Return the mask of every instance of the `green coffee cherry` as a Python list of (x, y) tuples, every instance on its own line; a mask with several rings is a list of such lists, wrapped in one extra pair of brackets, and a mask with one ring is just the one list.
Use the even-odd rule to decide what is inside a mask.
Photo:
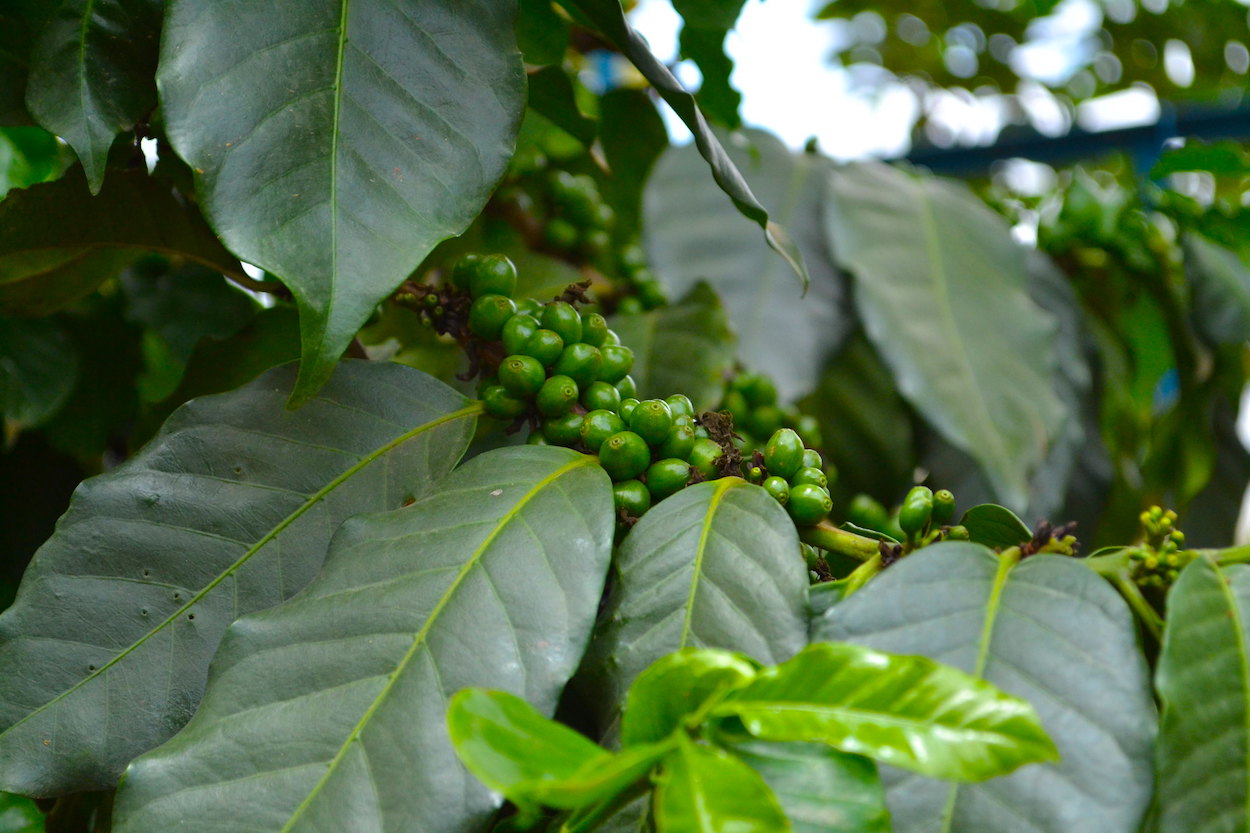
[(630, 430), (642, 437), (650, 445), (661, 445), (666, 439), (673, 424), (673, 419), (670, 407), (664, 400), (654, 399), (648, 399), (640, 402), (632, 412), (629, 422)]
[(546, 446), (551, 444), (546, 437), (541, 431), (533, 431), (528, 435), (526, 442), (529, 445)]
[(765, 465), (770, 473), (789, 479), (802, 467), (805, 449), (797, 433), (791, 429), (782, 428), (775, 431), (767, 442), (764, 451)]
[(615, 385), (623, 398), (636, 398), (638, 394), (637, 386), (632, 376), (627, 375), (621, 379)]
[(554, 331), (540, 328), (526, 341), (523, 352), (535, 358), (546, 367), (552, 366), (563, 352), (565, 341)]
[(582, 341), (599, 348), (605, 343), (609, 329), (605, 318), (600, 313), (588, 313), (582, 315)]
[(582, 405), (589, 410), (603, 409), (619, 413), (622, 405), (622, 400), (619, 392), (613, 385), (600, 381), (595, 381), (583, 389), (581, 396)]
[(933, 508), (931, 518), (932, 523), (939, 526), (944, 524), (952, 518), (955, 510), (955, 498), (952, 492), (946, 489), (941, 489), (933, 494)]
[(694, 408), (690, 399), (683, 394), (673, 394), (665, 399), (669, 406), (675, 419), (683, 416), (693, 418), (694, 414)]
[(650, 450), (644, 439), (632, 431), (622, 431), (607, 438), (599, 449), (599, 463), (614, 481), (628, 480), (636, 477), (644, 472), (650, 463)]
[(775, 475), (765, 478), (761, 485), (774, 499), (784, 506), (788, 504), (790, 495), (790, 484), (783, 478)]
[(528, 341), (539, 328), (539, 322), (532, 316), (522, 312), (517, 312), (506, 321), (501, 331), (501, 338), (506, 353), (510, 355), (525, 353), (525, 348)]
[(767, 406), (775, 406), (777, 402), (777, 390), (772, 380), (763, 374), (751, 372), (743, 374), (739, 377), (739, 387), (751, 408), (756, 409)]
[(616, 310), (617, 314), (626, 316), (637, 315), (644, 313), (646, 309), (638, 298), (633, 296), (628, 296), (621, 299), (618, 304)]
[(451, 280), (452, 284), (462, 290), (469, 291), (471, 287), (471, 277), (476, 268), (477, 263), (482, 260), (482, 256), (477, 254), (469, 254), (462, 257), (454, 266), (451, 273)]
[(804, 466), (800, 468), (789, 480), (792, 485), (796, 485), (802, 483), (809, 483), (823, 488), (827, 488), (828, 483), (824, 472), (818, 468)]
[(536, 406), (541, 414), (548, 417), (559, 416), (569, 411), (578, 400), (579, 390), (577, 383), (568, 376), (556, 375), (547, 379), (540, 389), (536, 397)]
[(573, 306), (565, 302), (558, 301), (546, 305), (540, 317), (540, 322), (542, 327), (553, 331), (560, 335), (566, 345), (570, 345), (581, 341), (582, 333), (582, 325), (581, 316)]
[(519, 313), (523, 313), (532, 316), (536, 321), (541, 314), (543, 306), (538, 300), (531, 298), (516, 299), (517, 309)]
[(623, 509), (627, 514), (635, 518), (640, 517), (652, 506), (651, 494), (646, 485), (635, 479), (631, 479), (618, 482), (613, 484), (614, 506), (619, 510)]
[(752, 484), (761, 485), (767, 476), (765, 470), (759, 466), (750, 466), (746, 471), (746, 480)]
[(570, 411), (562, 415), (549, 418), (542, 423), (542, 433), (551, 444), (566, 447), (575, 446), (581, 439), (581, 430), (584, 420), (584, 416)]
[(750, 407), (742, 393), (736, 390), (731, 390), (726, 392), (722, 402), (721, 409), (729, 412), (733, 420), (734, 426), (739, 429), (745, 429), (747, 420), (750, 414)]
[(966, 541), (970, 540), (970, 533), (968, 529), (960, 524), (949, 528), (946, 532), (946, 539), (954, 541)]
[(521, 399), (513, 396), (503, 385), (498, 384), (488, 386), (482, 391), (481, 396), (486, 412), (495, 418), (507, 420), (519, 417), (527, 410), (527, 403)]
[(805, 445), (809, 447), (823, 447), (822, 437), (819, 422), (816, 418), (810, 415), (800, 415), (795, 422), (793, 427), (803, 440)]
[(581, 440), (584, 446), (593, 453), (597, 453), (605, 440), (609, 437), (625, 430), (625, 423), (616, 413), (606, 410), (594, 410), (586, 414), (583, 420), (581, 428)]
[(515, 292), (517, 281), (517, 270), (511, 260), (505, 256), (496, 254), (482, 257), (475, 262), (469, 277), (469, 289), (472, 296), (476, 298), (492, 294), (511, 296)]
[(902, 530), (910, 537), (914, 538), (922, 533), (929, 523), (932, 515), (933, 507), (933, 492), (926, 486), (916, 486), (911, 489), (905, 498), (899, 510), (898, 522)]
[(827, 491), (818, 486), (811, 484), (803, 483), (791, 487), (786, 508), (796, 525), (803, 526), (810, 526), (818, 523), (832, 510), (832, 501)]
[(705, 479), (714, 479), (719, 475), (719, 470), (716, 464), (724, 452), (719, 444), (708, 438), (697, 438), (693, 448), (687, 458), (691, 465), (701, 473)]
[(480, 296), (471, 306), (468, 321), (470, 330), (481, 339), (488, 341), (497, 340), (500, 336), (504, 325), (516, 312), (516, 305), (510, 298), (495, 294)]
[(500, 365), (498, 371), (499, 382), (512, 395), (519, 398), (533, 397), (542, 387), (547, 378), (546, 371), (540, 362), (531, 356), (519, 354), (508, 356)]
[(582, 242), (582, 249), (589, 256), (597, 259), (610, 252), (612, 240), (610, 233), (603, 229), (591, 229), (585, 233)]
[(635, 398), (626, 398), (621, 400), (620, 406), (617, 410), (618, 413), (627, 423), (634, 410), (639, 403), (639, 400)]
[(666, 305), (668, 301), (666, 293), (658, 280), (651, 278), (638, 281), (636, 285), (637, 296), (645, 309), (653, 309)]
[[(824, 463), (820, 453), (811, 448), (807, 448), (804, 452), (803, 461), (803, 467), (809, 467), (824, 470)], [(801, 433), (799, 438), (802, 439)]]
[(629, 348), (622, 345), (611, 345), (605, 343), (600, 349), (602, 363), (598, 375), (599, 380), (615, 384), (620, 381), (632, 370), (634, 362), (634, 354)]
[(885, 531), (889, 525), (889, 513), (881, 503), (865, 493), (859, 493), (853, 497), (848, 508), (848, 519), (857, 526), (877, 531)]
[(580, 232), (576, 225), (562, 218), (549, 219), (544, 228), (544, 238), (547, 245), (556, 250), (566, 250), (573, 249), (577, 244), (580, 237)]
[(693, 427), (687, 423), (679, 424), (675, 422), (666, 438), (657, 450), (657, 455), (661, 458), (675, 458), (687, 460), (695, 445), (696, 439)]
[(769, 437), (784, 425), (784, 415), (781, 409), (775, 405), (765, 405), (759, 407), (755, 407), (747, 414), (746, 427), (750, 432), (760, 437)]
[(653, 501), (657, 502), (679, 491), (686, 486), (690, 476), (690, 466), (684, 459), (669, 458), (659, 460), (649, 466), (646, 471), (645, 480), (652, 497)]
[(589, 386), (591, 382), (595, 381), (601, 368), (602, 358), (599, 349), (585, 342), (567, 343), (553, 367), (553, 373), (565, 375), (573, 379), (581, 386)]

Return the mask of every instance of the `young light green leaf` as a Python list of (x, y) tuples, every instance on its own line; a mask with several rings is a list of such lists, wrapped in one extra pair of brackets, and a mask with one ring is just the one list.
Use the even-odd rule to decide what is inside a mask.
[(813, 639), (848, 641), (890, 653), (922, 655), (980, 677), (1032, 704), (1059, 751), (1060, 762), (1027, 766), (1010, 775), (977, 784), (955, 784), (884, 767), (882, 773), (895, 830), (899, 833), (928, 833), (973, 830), (986, 833), (1017, 833), (1023, 806), (1040, 833), (1137, 833), (1151, 795), (1153, 778), (1149, 765), (1157, 720), (1132, 613), (1109, 584), (1074, 558), (1037, 554), (1015, 564), (976, 544), (947, 542), (922, 549), (889, 568), (813, 623)]
[(769, 785), (791, 823), (795, 833), (890, 833), (891, 827), (883, 787), (874, 762), (870, 759), (817, 744), (747, 741), (734, 743), (729, 748), (731, 752), (758, 772)]
[[(38, 127), (25, 126), (21, 127), (0, 127), (0, 199), (6, 196), (9, 191), (52, 180), (62, 175), (72, 160), (72, 155), (54, 135)], [(6, 21), (0, 19), (0, 26)]]
[(226, 274), (243, 275), (239, 261), (223, 248), (194, 207), (175, 195), (168, 185), (141, 172), (114, 172), (98, 196), (90, 196), (81, 170), (74, 167), (62, 179), (11, 192), (0, 204), (0, 314), (39, 316), (53, 312), (94, 290), (102, 282), (115, 276), (141, 252), (155, 252), (189, 258)]
[(805, 291), (810, 282), (803, 254), (783, 227), (770, 219), (768, 211), (757, 199), (700, 111), (693, 95), (682, 87), (665, 65), (652, 54), (646, 42), (630, 25), (619, 0), (561, 0), (562, 4), (577, 9), (596, 25), (604, 35), (628, 57), (693, 133), (695, 147), (710, 167), (714, 181), (731, 199), (740, 213), (760, 226), (770, 247), (783, 257), (798, 277)]
[(684, 648), (656, 661), (633, 682), (626, 699), (621, 727), (621, 741), (624, 746), (660, 741), (668, 737), (681, 726), (684, 718), (707, 707), (733, 688), (744, 684), (753, 678), (759, 666), (747, 657), (730, 652), (706, 649)]
[(478, 406), (417, 370), (382, 363), (350, 362), (343, 364), (322, 393), (297, 413), (284, 408), (296, 373), (292, 365), (272, 370), (238, 391), (191, 401), (172, 415), (156, 438), (126, 464), (82, 483), (52, 538), (35, 554), (14, 605), (0, 620), (0, 706), (0, 788), (38, 796), (111, 788), (129, 760), (172, 736), (197, 707), (209, 663), (226, 628), (239, 615), (276, 604), (299, 590), (319, 571), (332, 531), (345, 519), (360, 512), (396, 507), (427, 489), (433, 479), (451, 469), (469, 443)]
[(959, 523), (968, 529), (971, 541), (990, 548), (1001, 549), (1020, 545), (1032, 539), (1033, 533), (1023, 521), (1007, 508), (996, 504), (981, 504), (966, 510)]
[(1056, 394), (1056, 324), (1026, 293), (1025, 252), (1011, 238), (1009, 226), (962, 185), (873, 163), (838, 168), (830, 174), (831, 200), (824, 217), (834, 257), (856, 280), (855, 302), (868, 334), (898, 378), (899, 390), (950, 442), (970, 453), (983, 468), (1001, 503), (1022, 511), (1028, 500), (1028, 480), (1061, 430), (1067, 412)]
[(775, 378), (783, 399), (790, 399), (813, 389), (829, 352), (837, 348), (852, 326), (843, 310), (844, 284), (827, 251), (822, 213), (826, 199), (828, 162), (812, 155), (794, 153), (777, 138), (757, 129), (738, 133), (726, 154), (746, 177), (774, 217), (791, 228), (812, 277), (806, 293), (792, 281), (785, 265), (749, 236), (726, 232), (741, 222), (713, 186), (694, 147), (671, 147), (660, 157), (644, 191), (645, 244), (655, 268), (672, 290), (681, 294), (701, 281), (709, 281), (721, 294), (739, 340), (739, 351), (746, 364)]
[(350, 519), (335, 536), (324, 569), (304, 592), (280, 606), (241, 619), (230, 629), (213, 665), (206, 700), (179, 736), (133, 763), (118, 794), (113, 830), (119, 833), (164, 832), (191, 818), (205, 831), (234, 831), (243, 817), (256, 833), (305, 833), (317, 830), (479, 830), (501, 801), (459, 764), (447, 732), (447, 700), (461, 688), (486, 685), (524, 697), (542, 714), (550, 715), (590, 636), (609, 563), (614, 522), (610, 480), (593, 458), (564, 448), (517, 446), (480, 454), (440, 482), (437, 489), (405, 509)]
[[(733, 367), (735, 338), (719, 296), (705, 283), (698, 283), (678, 302), (641, 314), (612, 317), (610, 325), (633, 351), (635, 358), (632, 374), (641, 397), (665, 397), (679, 391), (690, 397), (697, 413), (716, 407), (723, 395), (725, 374)], [(671, 359), (678, 354), (684, 358), (679, 363)]]
[(0, 833), (45, 833), (44, 814), (40, 812), (33, 800), (23, 796), (6, 793), (0, 793)]
[(525, 99), (524, 73), (514, 36), (515, 3), (486, 0), (296, 3), (277, 15), (270, 0), (243, 0), (229, 4), (170, 1), (157, 80), (170, 141), (195, 172), (197, 195), (211, 223), (231, 250), (282, 279), (299, 300), (304, 358), (294, 400), (301, 401), (320, 386), (375, 305), (401, 282), (440, 241), (461, 232), (479, 212), (510, 159)]
[(130, 128), (157, 105), (153, 76), (156, 69), (164, 0), (66, 0), (46, 24), (32, 48), (26, 102), (30, 112), (42, 126), (64, 139), (78, 153), (92, 194), (100, 193), (110, 148), (119, 133)]
[(1208, 557), (1198, 558), (1185, 568), (1168, 597), (1168, 613), (1155, 681), (1162, 705), (1157, 762), (1156, 828), (1159, 833), (1201, 833), (1245, 829), (1250, 823), (1250, 611), (1250, 567), (1240, 565), (1219, 569)]
[(578, 680), (604, 729), (613, 722), (633, 680), (660, 657), (686, 647), (715, 648), (738, 651), (766, 664), (788, 659), (806, 643), (807, 593), (808, 578), (794, 527), (782, 507), (762, 489), (731, 477), (693, 485), (653, 507), (633, 528), (616, 554), (617, 577)]
[(658, 833), (781, 833), (792, 830), (790, 823), (770, 788), (760, 775), (749, 766), (722, 749), (698, 744), (683, 735), (678, 748), (666, 756), (656, 783), (653, 805)]
[(785, 663), (761, 671), (751, 683), (730, 692), (711, 712), (714, 717), (739, 719), (749, 733), (764, 740), (818, 742), (916, 772), (948, 780), (981, 781), (1010, 772), (1023, 764), (1057, 759), (1057, 752), (1029, 704), (959, 670), (922, 657), (892, 655), (845, 643), (815, 643)]

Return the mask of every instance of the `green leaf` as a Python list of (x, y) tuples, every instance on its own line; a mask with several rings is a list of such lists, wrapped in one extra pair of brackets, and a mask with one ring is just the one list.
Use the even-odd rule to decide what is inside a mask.
[(668, 146), (668, 133), (654, 103), (645, 89), (619, 88), (608, 92), (600, 99), (599, 141), (611, 175), (601, 184), (601, 193), (616, 211), (615, 233), (622, 241), (639, 237), (643, 191), (655, 162)]
[(739, 719), (748, 732), (762, 740), (817, 742), (937, 778), (965, 781), (982, 781), (1008, 773), (1024, 764), (1057, 759), (1057, 752), (1028, 702), (1007, 695), (989, 683), (922, 656), (891, 655), (847, 643), (814, 643), (785, 663), (761, 671), (753, 681), (728, 693), (712, 711), (712, 717)]
[(294, 403), (315, 392), (378, 302), (396, 287), (440, 241), (463, 231), (481, 209), (510, 159), (525, 100), (525, 79), (514, 36), (515, 2), (423, 2), (404, 0), (394, 3), (302, 2), (276, 15), (269, 0), (244, 0), (228, 4), (171, 0), (165, 28), (158, 81), (169, 139), (196, 174), (196, 191), (210, 221), (233, 252), (282, 279), (300, 302), (303, 357)]
[(699, 745), (682, 735), (678, 748), (667, 756), (656, 782), (653, 804), (658, 833), (778, 833), (791, 830), (791, 826), (776, 798), (762, 777), (748, 765), (721, 749)]
[(711, 702), (721, 699), (726, 692), (754, 678), (759, 665), (746, 657), (732, 652), (703, 649), (683, 648), (656, 661), (635, 680), (627, 695), (621, 722), (621, 742), (624, 747), (663, 740), (682, 726), (684, 718), (708, 707)]
[(560, 66), (548, 66), (528, 76), (528, 104), (558, 127), (588, 146), (594, 141), (597, 130), (596, 121), (583, 115), (576, 103), (573, 82)]
[(723, 296), (740, 343), (742, 362), (773, 377), (784, 399), (792, 399), (814, 387), (829, 353), (839, 345), (851, 326), (842, 313), (843, 282), (826, 251), (821, 216), (826, 193), (827, 162), (816, 157), (792, 153), (780, 140), (759, 130), (743, 131), (726, 156), (737, 164), (776, 218), (791, 227), (813, 278), (805, 296), (780, 263), (750, 237), (733, 231), (740, 223), (709, 182), (693, 146), (670, 148), (659, 160), (644, 192), (644, 226), (646, 247), (655, 268), (670, 288), (682, 293), (702, 279), (710, 282)]
[(0, 7), (0, 125), (33, 125), (34, 122), (26, 108), (25, 100), (31, 47), (48, 18), (55, 12), (60, 4), (39, 0), (9, 0)]
[(55, 136), (39, 127), (10, 127), (0, 129), (0, 200), (12, 189), (25, 187), (54, 179), (61, 175), (68, 166), (70, 160)]
[(697, 413), (713, 408), (723, 396), (725, 375), (733, 367), (735, 338), (718, 295), (707, 284), (698, 283), (678, 302), (642, 314), (617, 316), (610, 320), (610, 325), (634, 354), (633, 375), (640, 397), (664, 398), (675, 393), (684, 393), (691, 399)]
[(0, 314), (40, 316), (61, 308), (95, 289), (100, 283), (116, 275), (143, 251), (187, 258), (228, 274), (243, 275), (239, 261), (223, 248), (198, 213), (163, 182), (140, 172), (114, 172), (97, 197), (89, 194), (80, 168), (74, 168), (59, 180), (11, 192), (0, 204)]
[(0, 833), (44, 833), (45, 828), (43, 815), (32, 800), (23, 796), (5, 793), (0, 793)]
[(1192, 233), (1184, 237), (1187, 270), (1192, 282), (1192, 318), (1196, 329), (1213, 344), (1239, 344), (1250, 338), (1250, 269), (1235, 251), (1211, 241), (1200, 234)]
[(1174, 173), (1193, 171), (1204, 171), (1220, 176), (1244, 176), (1250, 173), (1250, 155), (1240, 143), (1231, 140), (1208, 144), (1202, 141), (1192, 140), (1186, 142), (1183, 146), (1165, 151), (1151, 170), (1150, 175), (1151, 179), (1161, 179)]
[(841, 752), (826, 746), (814, 744), (748, 741), (734, 744), (729, 748), (734, 755), (757, 771), (764, 779), (780, 803), (795, 833), (890, 833), (891, 827), (883, 789), (876, 765), (871, 759)]
[(724, 43), (728, 33), (728, 29), (695, 27), (688, 24), (682, 28), (679, 37), (680, 56), (694, 62), (698, 68), (702, 79), (696, 97), (701, 110), (713, 121), (735, 130), (741, 126), (740, 110), (742, 95), (729, 83), (735, 65), (725, 52)]
[(43, 127), (63, 138), (76, 152), (84, 168), (92, 195), (100, 192), (110, 148), (119, 133), (130, 128), (157, 105), (153, 75), (156, 69), (164, 0), (65, 0), (32, 47), (26, 102), (30, 112)]
[(545, 805), (565, 809), (591, 808), (598, 804), (610, 802), (643, 780), (672, 744), (650, 744), (633, 747), (620, 754), (611, 753), (569, 728), (542, 715), (527, 702), (509, 693), (482, 689), (463, 689), (451, 698), (448, 713), (448, 731), (459, 759), (486, 785), (521, 806)]
[(137, 264), (122, 274), (120, 284), (128, 299), (128, 318), (153, 330), (169, 347), (177, 360), (184, 362), (190, 357), (201, 338), (209, 337), (223, 339), (235, 334), (254, 317), (258, 305), (249, 296), (225, 280), (220, 273), (195, 264), (177, 268), (167, 263)]
[(1109, 584), (1073, 558), (1038, 554), (1015, 564), (971, 543), (941, 543), (905, 557), (813, 623), (813, 639), (844, 640), (892, 653), (921, 655), (957, 667), (1031, 703), (1061, 754), (1060, 762), (1026, 766), (1016, 773), (980, 784), (956, 785), (886, 768), (882, 772), (896, 833), (975, 831), (982, 833), (1017, 833), (1024, 807), (1035, 830), (1045, 833), (1136, 833), (1153, 791), (1150, 762), (1156, 720), (1145, 663), (1138, 646), (1136, 628), (1127, 606)]
[(1250, 630), (1246, 625), (1250, 605), (1250, 568), (1240, 565), (1220, 569), (1205, 555), (1187, 566), (1168, 596), (1168, 613), (1155, 681), (1162, 704), (1157, 760), (1156, 832), (1210, 833), (1247, 828), (1250, 823)]
[(176, 412), (153, 441), (126, 464), (83, 483), (53, 536), (34, 557), (14, 605), (0, 617), (0, 667), (28, 670), (0, 676), (0, 787), (36, 796), (112, 787), (130, 759), (167, 739), (189, 718), (200, 697), (208, 664), (226, 627), (241, 614), (271, 606), (295, 593), (317, 574), (331, 534), (342, 520), (360, 512), (399, 506), (453, 466), (469, 442), (477, 409), (450, 389), (416, 371), (395, 364), (345, 363), (324, 392), (296, 414), (283, 407), (296, 372), (291, 365), (274, 370), (239, 391), (193, 401)]
[(527, 64), (539, 65), (556, 64), (562, 61), (569, 41), (569, 22), (555, 11), (552, 0), (519, 0), (516, 34), (519, 47)]
[(36, 426), (56, 413), (67, 401), (75, 386), (79, 364), (78, 356), (73, 344), (58, 324), (50, 319), (29, 320), (0, 318), (0, 421), (23, 428)]
[(1013, 242), (1007, 225), (964, 186), (872, 163), (839, 168), (831, 178), (833, 201), (825, 216), (834, 256), (856, 279), (854, 298), (868, 334), (897, 377), (899, 390), (947, 439), (977, 459), (1002, 503), (1023, 510), (1028, 498), (1028, 480), (1062, 427), (1066, 411), (1055, 393), (1055, 323), (1026, 295), (1024, 251)]
[(762, 489), (735, 478), (724, 478), (688, 487), (653, 507), (633, 528), (616, 553), (616, 579), (581, 672), (586, 700), (598, 714), (601, 727), (609, 727), (635, 678), (660, 657), (686, 647), (715, 648), (738, 651), (766, 664), (788, 659), (806, 643), (807, 592), (808, 576), (794, 528), (783, 508)]
[(437, 490), (406, 509), (352, 519), (336, 534), (324, 570), (302, 594), (280, 606), (239, 620), (230, 630), (214, 663), (206, 699), (190, 724), (172, 741), (132, 764), (118, 797), (114, 829), (118, 833), (167, 830), (188, 818), (221, 820), (224, 831), (245, 817), (256, 832), (363, 829), (478, 831), (500, 801), (459, 765), (445, 727), (446, 700), (461, 687), (488, 685), (523, 697), (549, 716), (590, 635), (610, 558), (613, 529), (611, 483), (594, 458), (561, 448), (511, 447), (478, 455), (441, 482)]
[(727, 30), (733, 28), (744, 4), (744, 0), (674, 0), (673, 7), (682, 17), (687, 26)]
[(1022, 544), (1032, 539), (1033, 533), (1025, 523), (1007, 508), (994, 504), (983, 504), (969, 508), (958, 522), (967, 528), (972, 542), (993, 549), (1004, 549)]
[(698, 107), (694, 96), (684, 89), (664, 64), (652, 54), (644, 39), (628, 24), (620, 0), (561, 0), (562, 4), (581, 11), (616, 46), (627, 56), (693, 133), (695, 147), (711, 169), (713, 179), (722, 191), (729, 196), (739, 213), (756, 223), (764, 230), (767, 244), (781, 256), (799, 278), (805, 291), (810, 281), (804, 262), (804, 255), (783, 227), (770, 219), (768, 211), (755, 196), (716, 135), (712, 132)]

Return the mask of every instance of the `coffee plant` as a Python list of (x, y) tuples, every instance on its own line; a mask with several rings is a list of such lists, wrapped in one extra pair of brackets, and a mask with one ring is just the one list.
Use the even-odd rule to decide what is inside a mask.
[[(611, 0), (303, 3), (118, 0), (58, 4), (13, 0), (0, 18), (0, 831), (783, 831), (799, 833), (1211, 833), (1250, 827), (1250, 548), (1231, 545), (1250, 462), (1234, 431), (1250, 333), (1250, 253), (1245, 194), (1250, 154), (1233, 142), (1170, 148), (1145, 182), (1112, 157), (1061, 172), (1046, 194), (1021, 193), (1002, 178), (967, 184), (884, 163), (841, 164), (740, 125), (722, 44), (743, 3), (679, 2), (682, 52), (704, 71), (699, 91), (684, 90)], [(669, 146), (658, 99), (690, 127), (693, 144)]]

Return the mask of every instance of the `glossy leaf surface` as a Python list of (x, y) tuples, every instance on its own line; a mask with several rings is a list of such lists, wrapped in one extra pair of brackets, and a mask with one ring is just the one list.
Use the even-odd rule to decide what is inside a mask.
[(959, 523), (967, 528), (972, 542), (994, 549), (1001, 549), (1020, 545), (1032, 539), (1033, 533), (1022, 520), (1007, 508), (994, 504), (981, 504), (970, 508), (964, 513)]
[(660, 157), (644, 192), (644, 240), (654, 266), (670, 288), (681, 294), (701, 279), (710, 282), (723, 297), (739, 341), (740, 356), (745, 365), (773, 376), (784, 400), (813, 389), (828, 353), (838, 346), (850, 327), (840, 309), (844, 287), (825, 248), (822, 221), (827, 163), (819, 158), (793, 153), (779, 140), (761, 131), (749, 130), (728, 150), (728, 157), (742, 172), (773, 215), (790, 227), (812, 276), (806, 294), (784, 265), (752, 237), (732, 231), (743, 225), (709, 181), (695, 147), (672, 147)]
[(732, 753), (756, 770), (766, 781), (781, 805), (795, 833), (890, 833), (891, 827), (883, 789), (875, 763), (869, 759), (816, 744), (750, 741), (731, 745)]
[(661, 833), (718, 833), (723, 830), (738, 833), (781, 833), (792, 829), (777, 800), (762, 777), (749, 766), (721, 749), (696, 744), (688, 739), (684, 739), (677, 749), (669, 754), (657, 779), (653, 801), (657, 831)]
[(157, 101), (152, 77), (156, 69), (160, 31), (166, 0), (66, 0), (49, 19), (32, 49), (26, 99), (29, 110), (42, 126), (64, 139), (76, 152), (81, 161), (92, 193), (99, 193), (110, 149), (116, 136), (155, 108)]
[(296, 372), (290, 365), (275, 369), (238, 391), (196, 400), (175, 411), (156, 438), (126, 464), (82, 483), (54, 535), (36, 554), (13, 606), (0, 617), (0, 665), (11, 671), (0, 677), (0, 786), (27, 794), (44, 795), (112, 787), (130, 759), (169, 738), (189, 719), (201, 696), (210, 659), (228, 625), (241, 614), (271, 606), (294, 594), (318, 572), (333, 530), (348, 516), (399, 506), (457, 463), (472, 433), (474, 412), (460, 395), (417, 371), (395, 365), (354, 362), (343, 365), (323, 393), (297, 412), (284, 408)]
[(1028, 481), (1060, 429), (1066, 412), (1054, 391), (1056, 325), (1026, 294), (1024, 252), (1011, 238), (1007, 224), (961, 185), (872, 163), (839, 168), (830, 178), (833, 200), (825, 216), (831, 246), (838, 263), (856, 277), (855, 303), (869, 336), (896, 375), (900, 392), (952, 443), (968, 452), (978, 461), (1003, 504), (1023, 510), (1028, 498)]
[(1163, 704), (1157, 757), (1158, 779), (1156, 806), (1158, 833), (1212, 833), (1245, 828), (1250, 822), (1250, 629), (1247, 624), (1250, 607), (1250, 568), (1239, 564), (1221, 571), (1207, 558), (1198, 558), (1186, 568), (1168, 596), (1168, 614), (1155, 682)]
[(238, 260), (224, 249), (195, 210), (175, 195), (167, 183), (140, 172), (114, 172), (99, 195), (91, 197), (80, 169), (74, 168), (59, 180), (12, 192), (0, 204), (0, 314), (36, 316), (50, 313), (94, 290), (101, 282), (116, 275), (142, 251), (187, 257), (228, 274), (242, 274)]
[(739, 719), (749, 733), (763, 740), (818, 742), (927, 775), (950, 780), (981, 781), (1001, 775), (1027, 763), (1055, 759), (1056, 752), (1030, 705), (962, 672), (920, 656), (894, 656), (847, 643), (814, 643), (785, 663), (761, 671), (753, 681), (730, 692), (712, 712), (713, 716)]
[(789, 658), (806, 643), (807, 574), (794, 528), (783, 508), (762, 489), (733, 477), (693, 485), (654, 506), (633, 528), (616, 554), (617, 577), (579, 678), (603, 728), (609, 726), (635, 677), (660, 657), (686, 647), (717, 648), (738, 651), (765, 665)]
[(723, 393), (725, 374), (733, 367), (735, 338), (718, 295), (705, 284), (697, 284), (682, 301), (640, 314), (613, 317), (609, 323), (635, 355), (632, 373), (641, 398), (663, 398), (676, 393), (683, 393), (691, 399), (697, 414), (717, 405)]
[(117, 801), (115, 832), (166, 831), (191, 819), (199, 831), (234, 831), (242, 817), (257, 831), (370, 830), (477, 831), (501, 801), (458, 764), (444, 720), (450, 695), (465, 687), (486, 685), (521, 696), (549, 716), (589, 637), (609, 562), (613, 527), (610, 482), (593, 458), (566, 449), (521, 446), (480, 454), (441, 481), (436, 491), (399, 511), (353, 518), (337, 532), (323, 571), (305, 591), (285, 604), (240, 620), (231, 628), (215, 661), (205, 701), (190, 724), (170, 742), (132, 764)]
[(754, 678), (758, 665), (743, 656), (729, 652), (686, 648), (658, 660), (639, 676), (630, 687), (622, 717), (621, 741), (624, 746), (663, 740), (682, 725), (683, 719), (704, 709), (711, 701), (720, 700), (729, 689), (744, 684)]
[(509, 159), (524, 102), (524, 79), (513, 31), (516, 3), (493, 0), (303, 1), (276, 15), (269, 0), (204, 5), (196, 0), (171, 0), (164, 36), (158, 80), (170, 141), (196, 173), (196, 191), (211, 223), (231, 250), (282, 279), (300, 302), (304, 364), (294, 398), (298, 401), (317, 389), (371, 311), (442, 240), (461, 232), (478, 213)]
[(1015, 773), (980, 784), (958, 785), (887, 769), (882, 772), (896, 833), (927, 833), (972, 830), (985, 833), (1016, 833), (1023, 812), (1043, 833), (1129, 833), (1137, 830), (1152, 792), (1150, 762), (1156, 718), (1133, 620), (1124, 602), (1106, 581), (1078, 562), (1060, 556), (1036, 555), (1012, 566), (980, 546), (967, 543), (943, 543), (922, 549), (889, 569), (813, 623), (814, 639), (844, 640), (893, 653), (922, 655), (969, 672), (1032, 704), (1061, 755), (1060, 762), (1025, 766)]

